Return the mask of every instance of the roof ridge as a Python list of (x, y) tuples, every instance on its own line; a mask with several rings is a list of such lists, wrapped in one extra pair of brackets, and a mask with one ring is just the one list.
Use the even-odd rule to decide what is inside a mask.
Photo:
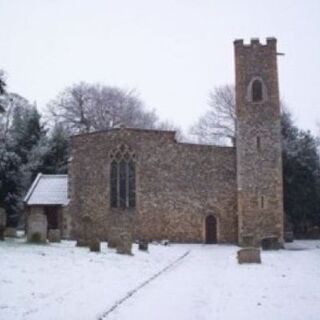
[(43, 178), (44, 177), (68, 177), (68, 174), (41, 174)]
[(143, 128), (125, 127), (112, 127), (114, 128), (103, 129), (95, 131), (89, 132), (75, 133), (77, 134), (71, 135), (71, 138), (86, 135), (99, 134), (108, 132), (117, 131), (129, 131), (127, 130), (135, 131), (152, 132), (170, 134), (176, 134), (176, 130), (157, 129), (157, 128), (151, 129), (153, 128)]

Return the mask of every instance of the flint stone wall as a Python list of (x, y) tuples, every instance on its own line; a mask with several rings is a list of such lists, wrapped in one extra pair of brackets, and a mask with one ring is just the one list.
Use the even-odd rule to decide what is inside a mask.
[[(49, 213), (46, 214), (53, 214), (57, 215), (58, 222), (57, 226), (54, 227), (54, 229), (56, 228), (60, 230), (60, 238), (63, 239), (70, 239), (71, 219), (68, 210), (68, 206), (56, 205), (54, 211), (52, 210), (51, 209)], [(48, 207), (52, 207), (53, 206), (39, 205), (28, 205), (25, 207), (26, 227), (26, 232), (28, 229), (28, 216), (29, 216), (31, 212), (41, 212), (45, 214)], [(50, 224), (48, 228), (53, 229), (52, 225), (51, 227)]]
[[(281, 133), (280, 109), (278, 80), (276, 39), (270, 38), (264, 46), (257, 40), (252, 40), (250, 45), (244, 45), (242, 40), (235, 41), (236, 89), (237, 141), (236, 139), (237, 160), (238, 189), (239, 243), (244, 243), (243, 235), (252, 234), (258, 242), (263, 238), (271, 235), (276, 237), (283, 243), (284, 218), (283, 205)], [(263, 85), (263, 101), (255, 102), (250, 101), (251, 93), (250, 84), (257, 76)]]
[(58, 229), (50, 229), (48, 232), (48, 238), (49, 242), (61, 242), (61, 231)]
[[(71, 161), (69, 169), (69, 195), (71, 200), (68, 209), (72, 221), (71, 228), (73, 238), (84, 238), (81, 218), (86, 215), (90, 215), (96, 226), (93, 233), (102, 240), (108, 240), (110, 229), (119, 226), (132, 229), (133, 239), (144, 239), (155, 240), (168, 239), (175, 242), (203, 242), (205, 238), (205, 217), (210, 214), (216, 217), (218, 224), (218, 242), (232, 243), (237, 241), (236, 192), (236, 159), (235, 148), (229, 147), (220, 147), (177, 143), (173, 132), (119, 128), (101, 132), (72, 136)], [(136, 158), (136, 208), (131, 210), (115, 209), (110, 207), (110, 153), (121, 144), (126, 144), (134, 151)]]
[(47, 225), (48, 225), (46, 216), (43, 212), (43, 208), (34, 206), (28, 215), (28, 219), (27, 240), (31, 241), (35, 233), (38, 233), (40, 237), (40, 242), (46, 242), (47, 238)]

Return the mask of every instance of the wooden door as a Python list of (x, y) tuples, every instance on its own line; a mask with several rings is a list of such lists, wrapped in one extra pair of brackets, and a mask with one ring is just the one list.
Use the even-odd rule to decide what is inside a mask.
[(212, 215), (210, 215), (206, 217), (205, 227), (206, 233), (206, 243), (208, 244), (217, 243), (217, 225), (216, 218)]
[(44, 208), (44, 212), (47, 217), (48, 225), (48, 230), (53, 229), (60, 229), (59, 216), (59, 211), (57, 206), (47, 206), (45, 207)]

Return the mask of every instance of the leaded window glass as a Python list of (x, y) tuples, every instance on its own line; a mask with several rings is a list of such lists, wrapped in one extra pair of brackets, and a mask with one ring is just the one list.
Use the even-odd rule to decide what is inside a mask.
[(116, 208), (134, 208), (136, 205), (136, 195), (135, 188), (136, 180), (135, 173), (136, 175), (135, 164), (135, 155), (129, 147), (125, 145), (121, 145), (111, 153), (110, 183), (110, 203), (111, 207)]

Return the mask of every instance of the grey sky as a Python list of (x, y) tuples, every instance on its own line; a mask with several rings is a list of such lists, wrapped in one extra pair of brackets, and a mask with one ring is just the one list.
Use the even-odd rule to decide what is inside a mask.
[(129, 88), (137, 88), (148, 107), (156, 109), (161, 118), (171, 120), (185, 129), (195, 121), (206, 109), (208, 91), (215, 86), (234, 82), (233, 39), (244, 38), (247, 42), (252, 37), (274, 36), (278, 38), (278, 50), (287, 54), (279, 59), (281, 95), (293, 111), (299, 126), (315, 131), (315, 122), (320, 119), (320, 0), (270, 0), (266, 1), (248, 0), (229, 1), (223, 0), (73, 0), (0, 0), (0, 67), (7, 72), (9, 89), (26, 97), (32, 102), (36, 100), (41, 109), (64, 87), (78, 81), (97, 82)]

